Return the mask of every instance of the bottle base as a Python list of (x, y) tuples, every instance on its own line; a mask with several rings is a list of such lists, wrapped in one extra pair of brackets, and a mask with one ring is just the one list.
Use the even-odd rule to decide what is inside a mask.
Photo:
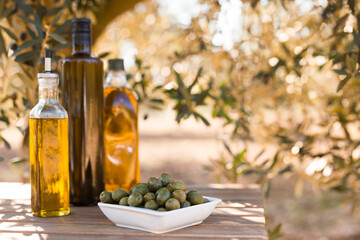
[(48, 210), (32, 211), (32, 212), (34, 216), (43, 217), (52, 217), (65, 216), (69, 214), (70, 213), (70, 209), (65, 209), (63, 210)]
[(98, 201), (99, 202), (98, 200), (94, 200), (94, 201), (70, 201), (70, 203), (74, 206), (93, 206), (97, 205)]

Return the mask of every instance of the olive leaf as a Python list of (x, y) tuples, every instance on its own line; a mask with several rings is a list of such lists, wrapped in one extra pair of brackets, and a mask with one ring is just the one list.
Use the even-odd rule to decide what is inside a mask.
[(15, 57), (15, 61), (18, 62), (25, 62), (30, 60), (34, 60), (37, 56), (37, 51), (30, 51), (28, 52), (27, 52), (20, 54)]
[(60, 19), (62, 15), (62, 13), (59, 14), (54, 18), (50, 24), (50, 26), (54, 26)]
[(27, 159), (25, 158), (16, 157), (12, 159), (11, 158), (10, 164), (15, 165), (15, 164), (19, 164), (27, 161)]
[(53, 39), (57, 41), (62, 44), (66, 44), (67, 43), (66, 39), (62, 37), (62, 36), (58, 34), (53, 32), (54, 33), (50, 33), (49, 36)]
[(0, 28), (1, 28), (6, 32), (8, 36), (12, 38), (13, 40), (18, 41), (18, 39), (15, 34), (14, 34), (7, 28), (3, 26), (0, 26)]
[(5, 122), (9, 127), (10, 123), (9, 118), (6, 116), (3, 110), (1, 110), (2, 116), (0, 117), (0, 121), (1, 121)]
[(22, 97), (22, 101), (25, 108), (25, 109), (29, 109), (30, 107), (28, 100), (26, 98)]
[(7, 54), (7, 51), (5, 46), (5, 42), (3, 37), (0, 31), (0, 57), (3, 53)]
[(351, 78), (353, 76), (349, 75), (347, 77), (340, 82), (338, 86), (337, 91), (338, 92), (342, 89)]
[(41, 42), (43, 39), (43, 31), (44, 29), (42, 25), (42, 22), (39, 16), (37, 16), (39, 15), (35, 13), (34, 16), (35, 23), (35, 27), (37, 30), (39, 38), (40, 36)]
[(22, 2), (24, 1), (18, 0), (13, 0), (22, 10), (28, 13), (33, 14), (34, 14), (33, 10), (30, 8), (32, 7), (30, 7), (24, 3)]
[(342, 69), (334, 69), (333, 71), (338, 74), (341, 75), (349, 75), (351, 74)]
[(292, 166), (290, 165), (288, 166), (287, 166), (282, 169), (278, 172), (279, 175), (283, 174), (287, 172), (290, 172), (292, 170)]
[(105, 52), (98, 55), (99, 58), (104, 58), (110, 54), (110, 52)]
[(71, 19), (66, 21), (65, 22), (57, 27), (53, 32), (54, 33), (61, 33), (68, 28), (71, 24), (72, 20)]
[(193, 112), (194, 115), (196, 119), (200, 118), (206, 126), (210, 126), (210, 124), (208, 120), (203, 116), (200, 114), (196, 112)]
[(24, 21), (26, 23), (30, 23), (34, 25), (36, 25), (35, 21), (30, 19), (25, 16), (21, 15), (18, 14), (17, 17), (18, 17)]
[(151, 98), (150, 101), (154, 103), (159, 103), (160, 104), (164, 103), (164, 100), (162, 99), (155, 98)]
[(268, 198), (270, 193), (271, 185), (270, 181), (266, 181), (268, 182), (265, 182), (263, 188), (265, 193), (265, 197)]
[(225, 148), (228, 152), (228, 154), (229, 152), (232, 156), (233, 154), (229, 146), (226, 142), (223, 142), (223, 144)]
[(1, 136), (0, 135), (0, 139), (4, 142), (4, 144), (7, 149), (11, 149), (11, 147), (9, 143), (6, 139)]
[(33, 31), (28, 27), (30, 26), (26, 26), (26, 28), (32, 39), (35, 39), (37, 37), (34, 31)]
[(354, 39), (354, 41), (357, 47), (360, 47), (360, 33), (359, 32), (353, 31), (353, 34), (352, 32)]
[(270, 167), (269, 166), (269, 171), (273, 170), (273, 169), (276, 165), (278, 161), (279, 157), (279, 150), (275, 155), (272, 163)]
[(35, 39), (24, 42), (22, 45), (20, 45), (12, 55), (13, 56), (17, 55), (19, 52), (27, 48), (35, 45), (41, 43), (40, 40), (40, 38), (35, 38)]
[(268, 230), (269, 239), (272, 240), (278, 239), (282, 237), (283, 235), (282, 231), (281, 233), (282, 227), (282, 223), (279, 223), (273, 230), (269, 229)]
[(188, 89), (189, 89), (190, 92), (191, 90), (195, 85), (198, 81), (198, 80), (202, 73), (203, 69), (201, 66), (198, 70), (197, 74), (194, 80), (191, 85), (190, 85)]
[(8, 17), (13, 11), (15, 9), (15, 5), (13, 5), (11, 6), (1, 13), (0, 18), (1, 19)]
[(62, 7), (55, 7), (50, 9), (46, 12), (46, 16), (51, 16), (56, 14), (64, 8)]

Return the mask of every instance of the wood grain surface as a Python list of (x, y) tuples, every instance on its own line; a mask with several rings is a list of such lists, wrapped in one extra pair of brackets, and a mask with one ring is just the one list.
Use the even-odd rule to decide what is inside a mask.
[(88, 207), (71, 207), (71, 212), (69, 216), (62, 217), (42, 218), (32, 216), (30, 204), (30, 184), (0, 182), (0, 239), (37, 239), (48, 239), (52, 240), (69, 239), (88, 240), (95, 239), (107, 240), (118, 239), (223, 239), (268, 239), (265, 224), (264, 211), (262, 201), (260, 188), (256, 185), (223, 184), (216, 184), (204, 186), (192, 186), (189, 188), (197, 188), (202, 195), (220, 198), (224, 201), (217, 206), (213, 213), (199, 225), (194, 226), (159, 235), (131, 229), (117, 227), (101, 213), (100, 209), (96, 206)]

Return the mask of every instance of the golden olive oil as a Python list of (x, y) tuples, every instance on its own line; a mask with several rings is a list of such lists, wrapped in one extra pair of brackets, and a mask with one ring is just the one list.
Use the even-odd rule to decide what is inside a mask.
[(58, 216), (68, 215), (70, 211), (69, 200), (69, 173), (68, 130), (68, 118), (51, 119), (31, 118), (29, 126), (30, 146), (30, 159), (32, 211), (34, 215), (43, 217)]
[(140, 169), (138, 155), (138, 131), (137, 112), (138, 110), (137, 101), (131, 89), (124, 87), (106, 87), (104, 90), (105, 103), (104, 110), (104, 134), (105, 156), (105, 190), (112, 191), (118, 188), (122, 188), (128, 191), (137, 183), (140, 181)]

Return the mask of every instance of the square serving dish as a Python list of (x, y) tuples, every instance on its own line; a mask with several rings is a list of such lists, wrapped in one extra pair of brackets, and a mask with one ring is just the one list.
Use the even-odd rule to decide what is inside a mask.
[(158, 211), (141, 208), (104, 203), (99, 202), (98, 205), (106, 217), (113, 222), (116, 226), (130, 228), (154, 233), (159, 234), (168, 232), (194, 225), (199, 224), (211, 214), (214, 209), (221, 201), (221, 199), (203, 196), (208, 199), (210, 202), (166, 212), (158, 212)]

